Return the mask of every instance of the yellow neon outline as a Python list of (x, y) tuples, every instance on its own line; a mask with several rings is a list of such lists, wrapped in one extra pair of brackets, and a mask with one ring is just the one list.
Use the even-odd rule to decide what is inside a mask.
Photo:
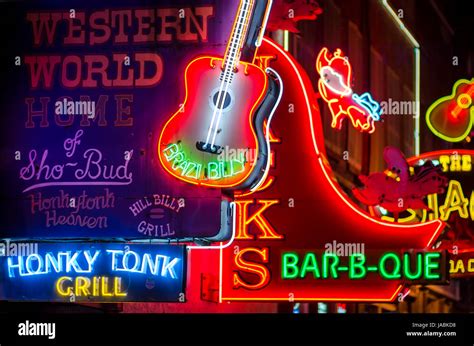
[[(263, 282), (252, 285), (245, 282), (240, 278), (238, 274), (234, 272), (232, 277), (234, 281), (234, 288), (235, 286), (235, 279), (237, 278), (240, 286), (236, 288), (243, 287), (247, 289), (251, 289), (256, 290), (260, 289), (266, 286), (266, 283), (272, 279), (267, 277), (272, 275), (265, 274), (263, 277)], [(254, 247), (247, 247), (239, 251), (239, 254), (244, 254), (250, 251), (256, 252), (261, 256), (263, 263), (256, 262), (258, 263), (254, 266), (262, 268), (263, 264), (267, 264), (269, 260), (269, 248), (265, 247), (261, 249)], [(245, 272), (249, 273), (249, 272), (255, 275), (259, 275), (254, 273), (255, 269), (245, 265), (240, 265), (237, 261), (237, 255), (234, 258), (234, 264), (241, 270), (248, 270)], [(268, 267), (264, 266), (267, 271), (269, 271)]]
[[(461, 184), (459, 181), (452, 179), (449, 183), (446, 194), (446, 198), (444, 204), (439, 207), (440, 220), (447, 221), (452, 212), (458, 212), (459, 216), (464, 219), (469, 219), (469, 212), (468, 208), (469, 202), (469, 198), (466, 198)], [(454, 205), (455, 198), (459, 198), (458, 205)]]
[(451, 95), (442, 97), (437, 100), (427, 109), (426, 116), (426, 122), (431, 132), (440, 138), (446, 141), (451, 142), (459, 142), (464, 140), (469, 134), (474, 124), (474, 106), (471, 106), (470, 113), (469, 118), (470, 116), (469, 124), (466, 131), (462, 135), (457, 137), (453, 137), (447, 136), (441, 133), (434, 128), (430, 121), (431, 113), (434, 109), (436, 107), (441, 103), (446, 101), (453, 100), (456, 95), (456, 91), (460, 84), (464, 83), (466, 84), (470, 84), (474, 83), (474, 77), (470, 81), (466, 79), (459, 79), (453, 86)]
[(71, 295), (72, 291), (73, 291), (71, 286), (69, 286), (65, 289), (67, 290), (63, 290), (63, 284), (65, 280), (73, 282), (72, 281), (72, 277), (65, 276), (61, 276), (63, 277), (58, 278), (56, 282), (55, 289), (56, 287), (56, 292), (61, 296), (67, 297)]

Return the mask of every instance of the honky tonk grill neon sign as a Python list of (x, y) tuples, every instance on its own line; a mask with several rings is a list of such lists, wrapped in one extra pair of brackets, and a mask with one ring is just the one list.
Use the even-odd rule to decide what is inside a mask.
[(124, 301), (151, 300), (176, 301), (179, 294), (184, 294), (183, 278), (185, 265), (185, 259), (182, 246), (175, 246), (131, 244), (98, 244), (94, 245), (69, 243), (70, 244), (39, 244), (34, 253), (3, 257), (0, 262), (2, 269), (0, 281), (0, 298), (12, 300), (20, 299), (33, 300), (78, 301), (84, 300), (103, 301)]

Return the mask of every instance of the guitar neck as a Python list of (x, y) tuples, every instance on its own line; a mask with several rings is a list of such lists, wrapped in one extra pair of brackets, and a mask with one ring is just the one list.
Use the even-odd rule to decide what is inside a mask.
[(247, 32), (254, 3), (254, 0), (241, 0), (236, 18), (235, 18), (230, 40), (228, 44), (224, 58), (224, 69), (220, 78), (227, 82), (231, 81), (233, 72), (238, 63), (239, 63), (244, 40)]

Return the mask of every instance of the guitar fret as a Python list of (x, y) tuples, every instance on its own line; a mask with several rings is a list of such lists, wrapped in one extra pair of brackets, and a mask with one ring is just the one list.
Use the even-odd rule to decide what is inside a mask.
[(227, 53), (226, 54), (224, 62), (224, 70), (221, 74), (220, 80), (224, 80), (225, 82), (229, 82), (232, 80), (234, 68), (236, 63), (240, 57), (241, 41), (242, 37), (245, 27), (245, 23), (251, 8), (251, 1), (244, 1), (237, 17), (237, 22), (232, 33)]

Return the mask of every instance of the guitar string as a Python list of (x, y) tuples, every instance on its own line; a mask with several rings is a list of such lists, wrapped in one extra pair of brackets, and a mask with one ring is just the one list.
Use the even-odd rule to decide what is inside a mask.
[[(210, 126), (208, 130), (208, 134), (206, 138), (206, 142), (204, 148), (209, 144), (209, 140), (213, 127), (214, 127), (214, 131), (213, 139), (211, 144), (211, 148), (214, 148), (215, 139), (222, 114), (225, 98), (227, 94), (228, 88), (232, 79), (232, 73), (233, 67), (235, 63), (233, 58), (238, 48), (233, 42), (229, 49), (230, 55), (228, 55), (228, 60), (223, 74), (221, 75), (222, 81), (220, 86), (217, 100)], [(242, 9), (240, 12), (236, 28), (232, 36), (231, 41), (234, 42), (236, 41), (236, 34), (239, 35), (241, 30), (242, 23), (242, 19), (246, 17), (248, 12), (246, 6), (250, 3), (246, 0), (242, 5)], [(215, 115), (219, 112), (217, 119), (217, 124), (214, 126)], [(224, 84), (225, 82), (225, 90), (223, 90)], [(238, 41), (240, 42), (240, 37)]]
[[(235, 63), (236, 63), (237, 59), (232, 59), (232, 63), (230, 64), (229, 75), (229, 81), (226, 83), (225, 88), (223, 95), (224, 98), (219, 106), (219, 113), (217, 118), (217, 122), (215, 126), (212, 140), (211, 144), (211, 148), (215, 147), (214, 146), (217, 133), (222, 115), (225, 102), (225, 99), (228, 92), (228, 90), (232, 81), (232, 75)], [(238, 40), (239, 44), (233, 49), (238, 50), (239, 50), (241, 40), (241, 36)], [(243, 22), (240, 29), (242, 32), (239, 34), (242, 35), (244, 24)], [(237, 53), (240, 59), (240, 52), (236, 52), (236, 55)], [(248, 11), (245, 11), (245, 15), (247, 16)]]
[[(235, 61), (234, 57), (236, 52), (238, 48), (235, 44), (231, 44), (229, 49), (230, 55), (223, 74), (222, 75), (222, 81), (220, 85), (216, 104), (218, 104), (214, 110), (205, 143), (203, 147), (205, 149), (209, 143), (210, 136), (213, 128), (214, 127), (214, 132), (212, 141), (211, 146), (212, 150), (214, 147), (215, 139), (222, 114), (225, 102), (225, 98), (232, 79), (232, 72), (234, 67)], [(236, 29), (231, 38), (232, 42), (236, 41), (235, 34), (241, 35), (243, 24), (242, 19), (246, 19), (249, 12), (248, 10), (250, 3), (248, 0), (244, 0), (243, 6), (240, 12)], [(215, 128), (214, 125), (213, 127), (217, 112), (220, 112), (217, 118), (217, 122)], [(238, 37), (238, 42), (240, 43), (242, 37)], [(223, 91), (224, 85), (225, 83), (225, 88)]]

